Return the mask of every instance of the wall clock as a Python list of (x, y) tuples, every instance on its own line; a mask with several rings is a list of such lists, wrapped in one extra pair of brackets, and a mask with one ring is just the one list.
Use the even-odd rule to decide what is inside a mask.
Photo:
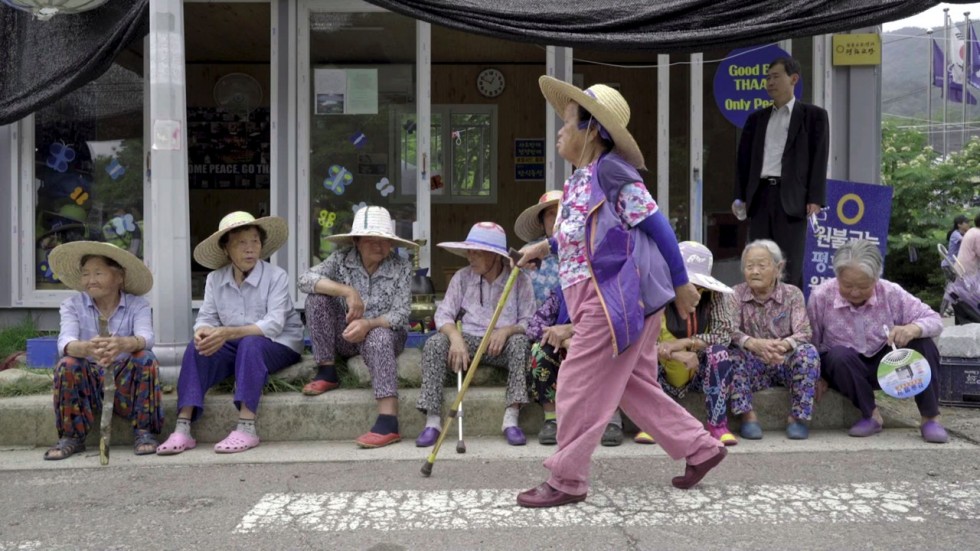
[(477, 88), (482, 95), (489, 98), (497, 97), (502, 93), (505, 87), (505, 79), (503, 74), (499, 69), (489, 68), (480, 72), (477, 79)]

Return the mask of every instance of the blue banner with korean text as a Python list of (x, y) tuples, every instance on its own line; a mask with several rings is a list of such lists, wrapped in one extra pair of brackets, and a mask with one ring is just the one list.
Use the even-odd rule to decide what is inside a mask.
[(808, 299), (811, 290), (823, 282), (833, 278), (832, 258), (837, 249), (850, 240), (865, 239), (877, 244), (883, 258), (886, 253), (893, 189), (887, 186), (827, 179), (827, 207), (810, 220), (808, 227), (803, 268), (804, 282), (804, 293)]

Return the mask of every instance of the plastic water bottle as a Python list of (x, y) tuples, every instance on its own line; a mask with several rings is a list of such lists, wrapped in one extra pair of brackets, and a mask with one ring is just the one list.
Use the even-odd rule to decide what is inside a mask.
[(739, 221), (744, 221), (747, 217), (747, 210), (746, 205), (741, 199), (736, 199), (732, 206), (732, 211), (733, 213)]

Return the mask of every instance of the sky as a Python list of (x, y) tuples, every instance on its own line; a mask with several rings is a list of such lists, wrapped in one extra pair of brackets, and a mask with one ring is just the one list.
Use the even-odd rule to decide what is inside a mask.
[(927, 29), (943, 26), (943, 8), (950, 8), (949, 13), (955, 23), (962, 23), (964, 19), (964, 12), (970, 12), (970, 22), (980, 20), (980, 3), (956, 4), (943, 3), (935, 7), (905, 19), (886, 23), (882, 26), (885, 32), (893, 31), (905, 27), (916, 27)]

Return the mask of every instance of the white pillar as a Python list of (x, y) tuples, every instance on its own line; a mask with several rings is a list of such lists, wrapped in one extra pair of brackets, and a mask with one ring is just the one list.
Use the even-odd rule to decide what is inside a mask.
[(417, 111), (416, 136), (417, 141), (416, 154), (417, 179), (416, 200), (416, 222), (413, 229), (413, 239), (426, 239), (426, 245), (419, 248), (419, 266), (431, 268), (428, 276), (432, 277), (431, 251), (434, 246), (431, 230), (431, 190), (430, 186), (431, 168), (431, 24), (420, 21), (416, 22), (416, 52), (417, 74), (416, 107)]
[(148, 221), (149, 266), (154, 273), (155, 284), (152, 294), (153, 318), (156, 341), (154, 351), (160, 362), (162, 381), (172, 382), (176, 379), (184, 350), (190, 340), (192, 323), (190, 268), (187, 138), (186, 127), (186, 94), (183, 13), (182, 0), (154, 0), (150, 5), (149, 62), (150, 120), (150, 207)]
[(660, 210), (670, 222), (669, 193), (669, 164), (670, 130), (669, 126), (670, 116), (670, 56), (666, 54), (657, 54), (657, 155), (656, 165), (657, 191), (656, 199)]
[(700, 243), (704, 241), (703, 230), (703, 114), (703, 53), (695, 53), (690, 55), (690, 156), (689, 160), (690, 168), (690, 188), (689, 239)]
[[(557, 138), (557, 132), (564, 123), (560, 115), (545, 101), (546, 111), (546, 176), (546, 190), (561, 190), (565, 181), (571, 174), (571, 165), (557, 154), (556, 146)], [(573, 82), (573, 54), (571, 48), (547, 46), (546, 51), (546, 71), (549, 76), (569, 83)]]

